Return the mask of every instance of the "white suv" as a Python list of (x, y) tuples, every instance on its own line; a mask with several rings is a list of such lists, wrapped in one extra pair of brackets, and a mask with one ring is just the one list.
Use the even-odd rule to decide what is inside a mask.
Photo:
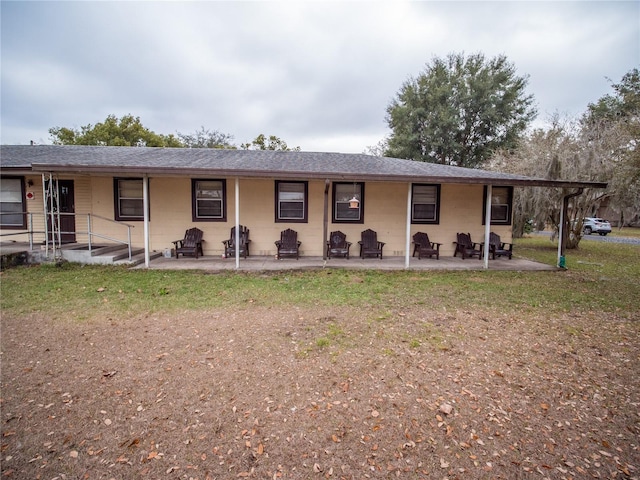
[(589, 217), (583, 218), (583, 232), (585, 235), (589, 235), (592, 233), (597, 233), (602, 236), (605, 236), (609, 233), (611, 233), (611, 226), (609, 222), (601, 218)]

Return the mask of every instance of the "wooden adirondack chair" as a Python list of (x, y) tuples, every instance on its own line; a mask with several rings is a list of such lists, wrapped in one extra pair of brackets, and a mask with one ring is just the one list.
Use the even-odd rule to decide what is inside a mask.
[(294, 257), (299, 260), (299, 249), (301, 242), (297, 240), (297, 232), (291, 229), (287, 229), (282, 231), (280, 240), (275, 242), (275, 244), (277, 247), (277, 258), (280, 259), (284, 257)]
[(454, 254), (454, 258), (459, 253), (461, 253), (462, 259), (469, 257), (477, 256), (479, 260), (482, 259), (482, 245), (476, 242), (472, 242), (470, 234), (461, 233), (457, 233), (457, 237), (456, 246)]
[(359, 241), (360, 249), (360, 257), (364, 259), (366, 257), (378, 257), (382, 260), (383, 252), (383, 248), (386, 242), (381, 242), (377, 240), (377, 233), (370, 229), (361, 232), (361, 241)]
[(507, 256), (510, 260), (512, 257), (512, 250), (513, 246), (511, 243), (501, 242), (501, 239), (499, 235), (494, 233), (495, 232), (490, 232), (489, 249), (490, 254), (494, 260), (498, 256)]
[(414, 250), (413, 255), (414, 257), (418, 252), (418, 258), (421, 259), (423, 255), (431, 258), (434, 254), (438, 260), (439, 258), (439, 249), (441, 245), (440, 243), (432, 242), (430, 241), (427, 233), (422, 232), (418, 232), (413, 235)]
[[(249, 236), (249, 229), (245, 226), (239, 225), (240, 238), (239, 247), (239, 255), (245, 258), (249, 255), (249, 245), (250, 241)], [(226, 258), (235, 258), (236, 252), (236, 227), (232, 226), (230, 232), (230, 238), (222, 242), (224, 245)]]
[(203, 231), (195, 227), (190, 229), (186, 230), (184, 238), (180, 240), (173, 241), (175, 248), (176, 258), (177, 260), (180, 254), (193, 256), (197, 259), (199, 255), (203, 255), (202, 243), (203, 241)]
[(349, 260), (349, 251), (351, 244), (351, 242), (346, 241), (346, 234), (340, 231), (335, 231), (330, 233), (329, 239), (327, 242), (327, 258), (336, 257), (345, 257)]

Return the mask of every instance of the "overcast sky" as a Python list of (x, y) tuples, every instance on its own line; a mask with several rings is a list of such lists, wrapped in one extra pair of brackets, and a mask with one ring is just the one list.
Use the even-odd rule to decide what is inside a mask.
[(580, 115), (591, 102), (612, 91), (609, 79), (618, 82), (627, 71), (640, 66), (640, 1), (521, 2), (445, 2), (357, 1), (165, 2), (34, 2), (1, 0), (1, 144), (52, 143), (47, 129), (56, 126), (75, 128), (104, 121), (108, 114), (139, 116), (144, 126), (160, 134), (192, 133), (201, 128), (233, 135), (235, 144), (249, 142), (259, 134), (274, 135), (305, 151), (361, 152), (387, 135), (386, 108), (408, 77), (417, 76), (434, 56), (443, 57), (452, 52), (483, 53), (488, 59), (504, 53), (522, 76), (529, 76), (528, 92), (534, 95), (539, 112), (538, 125), (543, 125), (554, 112), (574, 116)]

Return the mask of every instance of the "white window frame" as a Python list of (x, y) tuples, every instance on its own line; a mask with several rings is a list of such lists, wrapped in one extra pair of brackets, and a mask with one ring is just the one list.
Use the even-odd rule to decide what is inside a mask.
[[(3, 212), (0, 216), (0, 228), (11, 229), (22, 229), (26, 228), (26, 207), (25, 186), (23, 177), (0, 177), (0, 212)], [(20, 222), (10, 222), (12, 217), (20, 218)]]
[[(144, 221), (143, 178), (114, 178), (115, 221)], [(139, 182), (140, 195), (133, 197), (125, 197), (121, 196), (121, 182), (133, 183), (134, 182)], [(135, 207), (141, 211), (139, 215), (122, 214), (122, 200), (127, 201), (132, 201), (139, 202), (139, 207)]]
[[(364, 183), (360, 182), (333, 182), (333, 196), (332, 223), (364, 223)], [(350, 201), (354, 196), (359, 201), (357, 208), (350, 208)], [(340, 215), (340, 211), (346, 209), (349, 216), (344, 216)]]
[[(284, 222), (303, 223), (307, 223), (308, 219), (308, 182), (304, 181), (282, 181), (276, 180), (275, 185), (275, 221), (280, 223)], [(298, 216), (285, 216), (286, 208), (283, 208), (284, 204), (301, 204), (298, 210), (302, 213)]]
[[(226, 221), (226, 181), (223, 179), (192, 179), (192, 213), (193, 221)], [(207, 202), (218, 203), (219, 207), (220, 215), (205, 215), (200, 213), (201, 205)], [(217, 188), (204, 188), (206, 183), (212, 184), (217, 183)], [(211, 192), (208, 195), (204, 192)]]
[[(440, 194), (441, 186), (438, 184), (412, 184), (411, 209), (411, 224), (439, 224), (440, 200)], [(433, 205), (433, 216), (430, 218), (419, 218), (416, 214), (416, 205)]]

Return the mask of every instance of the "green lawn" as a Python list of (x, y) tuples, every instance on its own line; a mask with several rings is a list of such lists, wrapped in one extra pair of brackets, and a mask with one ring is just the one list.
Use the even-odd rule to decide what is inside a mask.
[[(0, 305), (3, 312), (22, 314), (33, 312), (49, 312), (52, 316), (79, 319), (146, 312), (198, 310), (222, 307), (247, 308), (253, 305), (347, 306), (352, 307), (371, 305), (383, 312), (416, 306), (441, 310), (481, 308), (533, 312), (599, 311), (624, 317), (637, 316), (640, 293), (640, 264), (638, 260), (639, 246), (584, 241), (579, 249), (566, 252), (568, 271), (548, 272), (519, 272), (473, 271), (447, 272), (322, 270), (261, 273), (226, 272), (213, 274), (200, 271), (129, 270), (124, 268), (65, 264), (61, 266), (47, 265), (15, 268), (2, 272)], [(518, 239), (514, 248), (518, 256), (552, 264), (556, 261), (557, 247), (545, 237)]]

